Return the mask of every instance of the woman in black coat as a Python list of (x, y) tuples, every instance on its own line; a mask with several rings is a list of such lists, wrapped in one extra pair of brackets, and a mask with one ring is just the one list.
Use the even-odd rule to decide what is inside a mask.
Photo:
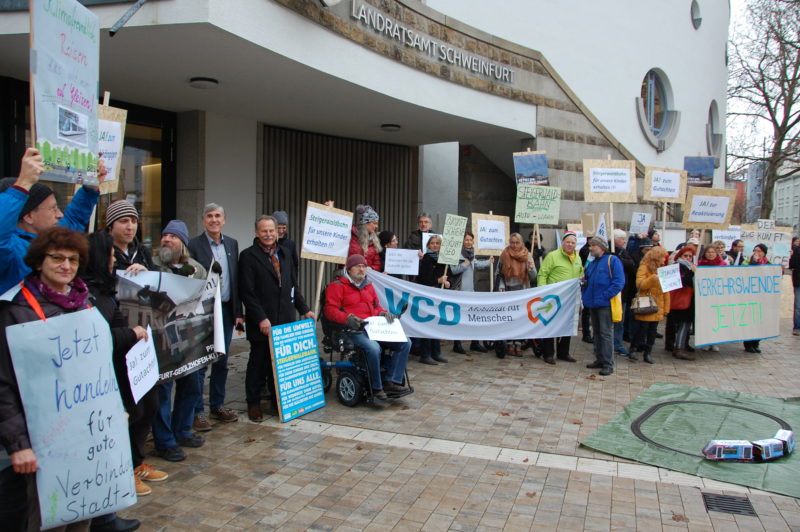
[[(417, 283), (427, 286), (449, 288), (450, 284), (445, 273), (445, 264), (438, 264), (438, 254), (441, 246), (442, 238), (437, 235), (432, 237), (428, 240), (426, 252), (420, 262), (419, 269), (419, 273), (416, 279)], [(429, 365), (438, 365), (437, 362), (448, 363), (447, 359), (441, 356), (441, 343), (439, 339), (423, 338), (419, 340), (420, 356), (420, 362)]]

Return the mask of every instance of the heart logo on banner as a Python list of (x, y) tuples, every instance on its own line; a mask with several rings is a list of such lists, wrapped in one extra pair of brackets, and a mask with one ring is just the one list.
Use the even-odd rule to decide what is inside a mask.
[(527, 312), (529, 318), (534, 324), (541, 320), (546, 327), (555, 317), (561, 308), (560, 298), (555, 295), (548, 295), (543, 297), (531, 299), (527, 304)]

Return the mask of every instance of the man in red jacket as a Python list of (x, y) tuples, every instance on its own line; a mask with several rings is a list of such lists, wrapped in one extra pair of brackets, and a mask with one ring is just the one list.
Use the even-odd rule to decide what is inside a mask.
[[(365, 331), (360, 330), (365, 319), (374, 316), (383, 316), (390, 323), (396, 318), (381, 307), (373, 285), (366, 278), (367, 263), (364, 256), (356, 254), (348, 257), (343, 275), (328, 285), (325, 298), (324, 315), (329, 320), (353, 330), (349, 336), (355, 347), (361, 349), (366, 355), (372, 389), (374, 397), (380, 400), (386, 400), (389, 394), (405, 393), (408, 389), (402, 385), (404, 378), (411, 342), (377, 342), (369, 339)], [(381, 377), (381, 354), (383, 346), (392, 349), (391, 358), (386, 366), (385, 381)]]

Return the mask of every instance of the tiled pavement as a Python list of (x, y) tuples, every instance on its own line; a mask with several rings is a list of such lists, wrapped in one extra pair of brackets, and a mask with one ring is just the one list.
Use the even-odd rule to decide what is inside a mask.
[[(777, 397), (798, 395), (800, 338), (791, 336), (791, 324), (784, 319), (782, 337), (762, 343), (763, 355), (744, 354), (739, 343), (720, 346), (721, 353), (698, 352), (697, 362), (675, 360), (657, 344), (655, 365), (618, 360), (616, 373), (602, 378), (584, 368), (592, 347), (573, 338), (572, 351), (580, 363), (549, 366), (533, 357), (497, 359), (493, 354), (458, 355), (444, 351), (451, 363), (432, 367), (409, 362), (409, 372), (416, 393), (384, 407), (343, 407), (331, 389), (326, 407), (284, 425), (272, 418), (259, 425), (246, 421), (243, 386), (248, 343), (235, 340), (232, 350), (228, 406), (243, 411), (238, 423), (215, 426), (201, 449), (187, 449), (188, 460), (175, 464), (152, 458), (153, 463), (171, 473), (167, 482), (150, 484), (154, 492), (122, 515), (142, 519), (142, 530), (461, 530), (800, 530), (799, 500), (630, 462), (580, 447), (579, 443), (654, 382), (670, 382)], [(757, 511), (758, 518), (705, 511), (700, 491), (747, 495)]]

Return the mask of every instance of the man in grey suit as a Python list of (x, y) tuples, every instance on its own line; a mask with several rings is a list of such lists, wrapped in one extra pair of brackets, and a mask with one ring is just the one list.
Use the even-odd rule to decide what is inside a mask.
[[(234, 422), (238, 420), (238, 414), (224, 406), (226, 382), (228, 371), (227, 361), (234, 325), (239, 326), (244, 324), (242, 307), (238, 291), (238, 258), (239, 254), (238, 241), (221, 233), (226, 221), (223, 207), (214, 203), (210, 203), (205, 206), (203, 215), (204, 233), (190, 240), (188, 246), (191, 256), (206, 268), (211, 268), (212, 261), (218, 263), (221, 270), (221, 283), (220, 287), (226, 355), (211, 364), (211, 374), (209, 386), (209, 404), (211, 417), (224, 422)], [(207, 419), (201, 394), (195, 409), (194, 430), (201, 432), (211, 430), (211, 426)], [(208, 367), (204, 367), (198, 372), (202, 389)]]

